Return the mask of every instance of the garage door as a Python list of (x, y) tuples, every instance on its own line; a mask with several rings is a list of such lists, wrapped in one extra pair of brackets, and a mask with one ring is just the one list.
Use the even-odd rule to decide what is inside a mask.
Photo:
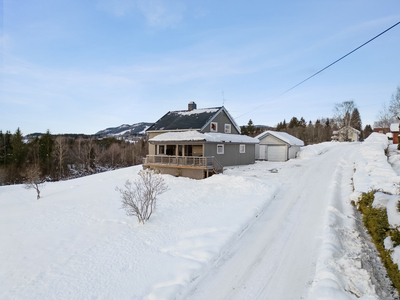
[(268, 161), (286, 161), (286, 146), (268, 146)]

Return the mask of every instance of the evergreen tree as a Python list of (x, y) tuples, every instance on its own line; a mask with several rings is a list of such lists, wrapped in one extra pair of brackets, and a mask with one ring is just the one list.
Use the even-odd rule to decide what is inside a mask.
[(287, 125), (285, 119), (284, 120), (282, 124), (282, 129), (285, 130), (287, 129)]
[(357, 108), (355, 108), (352, 113), (351, 118), (350, 126), (360, 131), (361, 133), (362, 129), (362, 125), (361, 118), (359, 112)]
[(24, 142), (23, 141), (23, 136), (19, 128), (18, 128), (15, 133), (11, 138), (11, 145), (12, 149), (11, 156), (11, 163), (15, 165), (17, 169), (21, 168), (25, 162), (26, 157), (27, 153), (27, 148)]
[(47, 130), (46, 134), (45, 134), (40, 137), (39, 148), (39, 157), (41, 162), (42, 174), (45, 176), (50, 174), (51, 170), (51, 158), (54, 146), (54, 141), (51, 135), (49, 130)]
[(293, 128), (298, 127), (298, 123), (299, 123), (297, 118), (295, 117), (293, 117), (290, 121), (288, 127), (288, 128), (292, 129)]
[(255, 126), (253, 124), (252, 120), (250, 119), (248, 123), (247, 130), (248, 130), (248, 134), (251, 136), (252, 135), (254, 135), (255, 131)]
[(372, 126), (368, 124), (368, 125), (365, 126), (363, 134), (364, 139), (366, 139), (373, 131), (371, 127)]
[(302, 116), (299, 122), (298, 121), (298, 126), (301, 127), (305, 128), (306, 126), (306, 122), (304, 118)]

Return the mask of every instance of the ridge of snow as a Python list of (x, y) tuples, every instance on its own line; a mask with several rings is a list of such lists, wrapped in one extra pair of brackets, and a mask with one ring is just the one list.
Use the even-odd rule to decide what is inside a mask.
[(254, 138), (261, 139), (266, 135), (269, 134), (275, 137), (284, 141), (290, 145), (303, 146), (304, 146), (304, 142), (301, 140), (285, 132), (281, 132), (273, 131), (267, 130), (269, 131), (265, 131)]
[(211, 133), (201, 133), (197, 131), (191, 130), (190, 131), (174, 132), (169, 132), (158, 135), (149, 140), (151, 142), (161, 142), (184, 141), (201, 141), (210, 142), (233, 143), (247, 143), (258, 144), (259, 140), (248, 136), (235, 134), (215, 133), (209, 132)]

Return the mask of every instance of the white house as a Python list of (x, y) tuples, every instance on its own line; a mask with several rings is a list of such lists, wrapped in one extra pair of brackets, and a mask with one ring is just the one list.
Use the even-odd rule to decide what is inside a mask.
[(295, 158), (298, 151), (300, 151), (300, 147), (305, 145), (303, 141), (285, 132), (266, 131), (255, 137), (261, 142), (256, 146), (256, 159), (272, 161), (286, 161), (289, 159)]

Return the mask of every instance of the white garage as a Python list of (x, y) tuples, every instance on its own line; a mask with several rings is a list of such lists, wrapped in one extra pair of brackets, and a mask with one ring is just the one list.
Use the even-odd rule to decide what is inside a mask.
[(305, 145), (303, 141), (285, 132), (265, 131), (256, 137), (260, 142), (256, 147), (256, 159), (272, 161), (287, 161), (288, 159), (295, 158), (298, 151), (300, 151), (300, 147)]

